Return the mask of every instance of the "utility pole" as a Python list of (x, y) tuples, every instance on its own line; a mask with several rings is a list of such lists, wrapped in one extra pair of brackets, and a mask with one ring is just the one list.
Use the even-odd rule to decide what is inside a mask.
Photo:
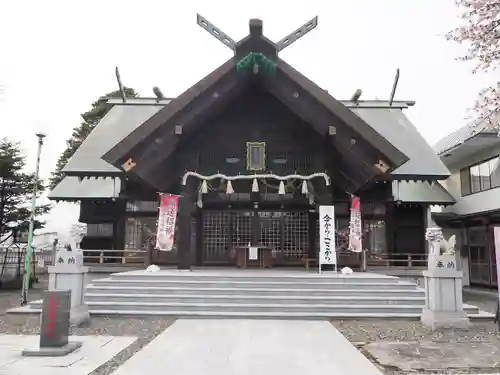
[(28, 291), (30, 283), (31, 273), (31, 261), (33, 250), (33, 237), (35, 216), (36, 202), (38, 187), (39, 170), (40, 164), (41, 151), (44, 139), (46, 135), (41, 133), (37, 133), (36, 135), (38, 139), (38, 146), (36, 164), (35, 176), (35, 180), (33, 184), (33, 189), (31, 207), (30, 219), (29, 224), (28, 239), (27, 248), (25, 256), (25, 273), (22, 287), (21, 298), (21, 306), (27, 305), (28, 299)]

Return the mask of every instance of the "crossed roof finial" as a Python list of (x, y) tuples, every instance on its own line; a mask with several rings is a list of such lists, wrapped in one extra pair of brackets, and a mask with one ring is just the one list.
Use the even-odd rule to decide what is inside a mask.
[[(275, 44), (278, 52), (281, 51), (292, 44), (315, 28), (318, 23), (318, 16), (316, 16), (288, 35)], [(197, 14), (197, 24), (229, 48), (234, 51), (237, 43), (220, 29), (199, 14)], [(260, 21), (260, 30), (262, 30), (262, 21), (258, 20), (250, 20), (250, 29), (253, 25), (252, 22)]]

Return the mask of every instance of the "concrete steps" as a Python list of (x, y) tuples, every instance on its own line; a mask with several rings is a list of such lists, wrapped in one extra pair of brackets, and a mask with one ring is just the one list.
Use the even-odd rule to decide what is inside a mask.
[(366, 296), (353, 298), (349, 296), (310, 296), (304, 295), (292, 296), (286, 295), (266, 296), (240, 295), (202, 295), (198, 294), (194, 295), (156, 294), (149, 295), (131, 294), (108, 294), (86, 293), (85, 298), (87, 303), (92, 304), (99, 301), (133, 303), (140, 299), (143, 303), (156, 303), (159, 301), (170, 304), (174, 303), (195, 304), (225, 304), (229, 303), (240, 304), (249, 304), (262, 305), (271, 303), (286, 305), (292, 305), (312, 303), (328, 305), (393, 305), (403, 300), (408, 305), (414, 305), (421, 306), (422, 297), (392, 297), (389, 299), (386, 297), (376, 297)]
[(346, 283), (358, 283), (371, 284), (375, 282), (385, 284), (392, 284), (400, 280), (396, 277), (383, 275), (367, 274), (371, 276), (361, 276), (354, 274), (350, 275), (316, 274), (304, 273), (306, 274), (296, 273), (291, 274), (284, 271), (282, 275), (278, 272), (271, 274), (267, 274), (264, 272), (258, 272), (247, 274), (245, 271), (240, 275), (232, 273), (226, 274), (222, 273), (218, 274), (209, 273), (201, 274), (194, 272), (185, 272), (177, 274), (171, 272), (165, 273), (161, 272), (156, 272), (148, 273), (144, 271), (130, 271), (132, 272), (116, 273), (112, 274), (107, 278), (95, 280), (97, 282), (109, 280), (132, 281), (171, 282), (190, 282), (194, 283), (201, 282), (207, 283), (211, 282), (224, 283), (230, 282), (269, 283), (313, 283), (317, 284)]
[[(222, 270), (216, 271), (200, 270), (189, 272), (171, 270), (152, 273), (137, 271), (115, 274), (103, 279), (94, 280), (86, 288), (85, 299), (92, 315), (152, 316), (213, 317), (311, 319), (363, 319), (367, 318), (408, 319), (419, 319), (425, 300), (425, 293), (414, 284), (402, 281), (396, 277), (364, 273), (348, 275), (325, 273), (320, 275), (298, 272), (267, 270), (256, 271), (246, 270)], [(480, 311), (477, 307), (466, 305), (464, 309), (472, 319), (491, 319), (492, 315)], [(41, 301), (35, 301), (15, 312), (32, 312), (41, 311)]]
[(245, 288), (227, 287), (207, 288), (187, 287), (153, 287), (131, 286), (124, 288), (121, 286), (112, 286), (111, 282), (109, 285), (104, 286), (92, 284), (87, 287), (87, 295), (92, 294), (119, 294), (123, 296), (128, 294), (151, 295), (175, 295), (179, 296), (192, 295), (210, 296), (211, 295), (222, 295), (229, 296), (233, 295), (258, 296), (280, 296), (284, 295), (289, 296), (317, 296), (321, 297), (332, 296), (361, 297), (365, 296), (382, 297), (384, 298), (412, 296), (424, 298), (425, 294), (423, 289), (416, 289), (414, 285), (410, 288), (405, 287), (401, 289), (377, 289), (356, 287), (350, 284), (347, 288), (327, 289), (319, 289), (303, 288), (299, 289), (283, 288), (279, 289), (271, 288)]

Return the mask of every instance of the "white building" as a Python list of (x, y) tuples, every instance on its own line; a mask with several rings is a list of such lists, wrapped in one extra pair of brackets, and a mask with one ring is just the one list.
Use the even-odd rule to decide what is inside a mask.
[(500, 148), (500, 139), (497, 128), (488, 123), (484, 122), (481, 126), (474, 128), (466, 126), (447, 136), (436, 144), (435, 150), (451, 173), (450, 177), (442, 183), (456, 200), (456, 204), (443, 208), (441, 213), (433, 213), (434, 220), (443, 228), (446, 237), (455, 233), (457, 237), (457, 249), (461, 251), (462, 267), (465, 274), (465, 282), (472, 285), (497, 286), (497, 277), (493, 231), (493, 227), (500, 224), (500, 166), (499, 162)]

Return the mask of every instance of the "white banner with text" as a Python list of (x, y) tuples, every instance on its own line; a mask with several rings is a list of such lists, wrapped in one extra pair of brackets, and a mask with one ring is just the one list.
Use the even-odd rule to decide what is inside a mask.
[(319, 206), (319, 232), (320, 240), (319, 263), (321, 265), (326, 264), (335, 265), (337, 261), (335, 239), (335, 219), (334, 206)]

